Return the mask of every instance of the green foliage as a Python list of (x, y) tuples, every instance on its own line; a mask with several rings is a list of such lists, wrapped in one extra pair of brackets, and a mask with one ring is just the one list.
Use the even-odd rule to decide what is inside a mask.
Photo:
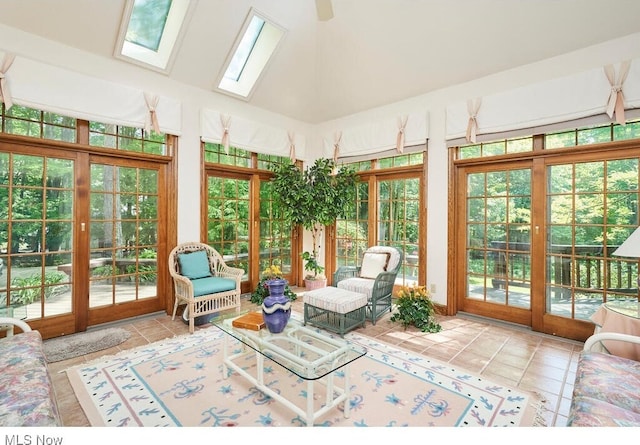
[[(155, 283), (157, 280), (156, 270), (155, 266), (147, 265), (140, 265), (136, 271), (136, 265), (128, 265), (125, 269), (126, 274), (134, 275), (137, 274), (138, 280), (142, 283)], [(133, 276), (130, 278), (135, 279), (135, 277)]]
[(337, 235), (339, 252), (338, 256), (343, 256), (357, 259), (367, 248), (367, 231), (359, 225), (356, 221), (346, 220), (339, 223), (337, 227)]
[(322, 275), (324, 271), (324, 267), (321, 266), (316, 259), (310, 252), (305, 252), (301, 255), (303, 260), (305, 260), (305, 264), (304, 269), (309, 272), (312, 272), (313, 277), (317, 277), (318, 275)]
[(435, 317), (435, 309), (429, 293), (424, 286), (415, 286), (413, 287), (403, 287), (398, 293), (398, 297), (396, 303), (396, 308), (397, 312), (394, 312), (390, 320), (394, 322), (398, 321), (405, 327), (412, 325), (424, 332), (428, 332), (432, 333), (441, 331), (441, 326), (437, 321)]
[(139, 258), (144, 259), (153, 259), (157, 258), (157, 253), (155, 250), (151, 249), (144, 249), (139, 253)]
[(355, 201), (356, 195), (356, 185), (358, 178), (354, 169), (348, 166), (341, 166), (335, 174), (336, 164), (333, 159), (325, 158), (319, 158), (311, 166), (301, 170), (292, 162), (274, 165), (273, 170), (275, 175), (272, 181), (272, 189), (274, 200), (280, 211), (284, 220), (292, 225), (300, 225), (306, 229), (312, 231), (313, 239), (313, 247), (311, 252), (306, 252), (306, 260), (312, 262), (310, 270), (305, 264), (305, 270), (313, 271), (315, 277), (319, 273), (317, 261), (320, 248), (319, 240), (324, 226), (333, 224), (337, 218), (343, 218), (347, 216)]
[(17, 277), (12, 279), (11, 284), (12, 288), (20, 288), (19, 290), (12, 292), (11, 297), (12, 304), (26, 305), (39, 300), (44, 292), (44, 298), (47, 299), (55, 295), (64, 291), (66, 287), (58, 286), (53, 286), (63, 281), (66, 277), (65, 273), (55, 272), (47, 272), (42, 283), (42, 277), (39, 273), (31, 275), (27, 277)]
[(115, 267), (113, 265), (109, 264), (108, 265), (104, 265), (100, 266), (97, 267), (92, 270), (91, 275), (94, 277), (103, 277), (107, 278), (116, 275), (117, 271)]

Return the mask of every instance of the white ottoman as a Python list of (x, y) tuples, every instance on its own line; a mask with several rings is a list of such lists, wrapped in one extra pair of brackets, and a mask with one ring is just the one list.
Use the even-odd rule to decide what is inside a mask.
[(330, 286), (307, 292), (303, 295), (304, 309), (304, 325), (308, 323), (336, 333), (342, 336), (349, 331), (359, 326), (365, 326), (366, 315), (367, 295)]

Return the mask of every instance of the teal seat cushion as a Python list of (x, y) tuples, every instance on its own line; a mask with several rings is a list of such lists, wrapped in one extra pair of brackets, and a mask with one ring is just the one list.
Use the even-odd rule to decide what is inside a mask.
[(180, 274), (192, 280), (211, 276), (209, 261), (206, 251), (202, 250), (188, 253), (183, 253), (178, 255), (178, 259), (180, 266)]
[(236, 288), (236, 281), (232, 279), (219, 277), (207, 277), (193, 280), (192, 281), (194, 289), (194, 297), (233, 290)]

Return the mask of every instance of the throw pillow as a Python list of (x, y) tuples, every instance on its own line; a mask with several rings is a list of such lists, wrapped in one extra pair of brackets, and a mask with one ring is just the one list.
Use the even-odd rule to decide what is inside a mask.
[(368, 278), (375, 279), (379, 273), (386, 271), (390, 255), (388, 252), (382, 253), (364, 252), (363, 259), (360, 272), (360, 278)]
[(189, 253), (183, 253), (178, 255), (178, 259), (180, 266), (180, 273), (184, 276), (192, 280), (212, 276), (210, 269), (208, 257), (206, 251), (201, 250)]

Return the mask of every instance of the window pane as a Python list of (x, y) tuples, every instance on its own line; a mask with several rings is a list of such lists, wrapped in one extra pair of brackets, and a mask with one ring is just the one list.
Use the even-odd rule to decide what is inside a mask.
[(129, 24), (126, 35), (126, 40), (154, 51), (158, 50), (171, 4), (171, 0), (135, 0)]

